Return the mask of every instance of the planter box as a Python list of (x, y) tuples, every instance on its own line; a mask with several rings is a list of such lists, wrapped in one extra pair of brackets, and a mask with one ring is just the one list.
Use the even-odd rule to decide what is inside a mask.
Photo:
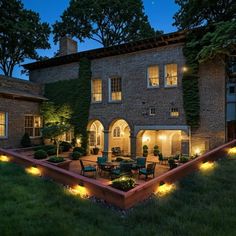
[(69, 166), (72, 161), (70, 160), (64, 160), (63, 162), (55, 163), (51, 162), (47, 160), (45, 160), (46, 163), (59, 167), (66, 170), (69, 170)]

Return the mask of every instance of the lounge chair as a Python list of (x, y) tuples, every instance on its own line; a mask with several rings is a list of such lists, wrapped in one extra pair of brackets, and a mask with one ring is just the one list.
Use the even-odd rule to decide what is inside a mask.
[(80, 160), (81, 168), (81, 175), (85, 176), (85, 173), (92, 173), (90, 172), (94, 173), (94, 177), (96, 177), (96, 167), (95, 167), (91, 165), (89, 165), (85, 166), (82, 160)]
[(131, 176), (132, 174), (132, 165), (134, 164), (130, 163), (123, 163), (121, 162), (119, 167), (111, 170), (111, 179), (118, 178), (122, 176)]
[(111, 168), (110, 167), (105, 165), (105, 164), (107, 160), (107, 158), (105, 157), (98, 157), (97, 160), (98, 170), (100, 175), (102, 175), (103, 172), (110, 172)]
[(141, 174), (142, 175), (145, 175), (145, 179), (147, 179), (149, 175), (153, 175), (153, 179), (155, 175), (155, 171), (156, 163), (151, 163), (149, 164), (148, 164), (146, 168), (141, 168), (139, 171), (139, 178)]

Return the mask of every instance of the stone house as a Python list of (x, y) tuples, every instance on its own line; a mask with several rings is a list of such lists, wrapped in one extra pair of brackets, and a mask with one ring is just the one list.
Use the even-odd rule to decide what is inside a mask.
[(0, 75), (0, 148), (15, 148), (20, 146), (20, 143), (24, 133), (28, 133), (30, 136), (32, 144), (40, 144), (41, 140), (40, 129), (42, 125), (42, 121), (40, 116), (39, 109), (40, 103), (45, 100), (47, 100), (42, 94), (42, 86), (38, 84), (32, 82), (4, 76)]
[(91, 67), (92, 73), (91, 84), (92, 98), (91, 102), (88, 129), (90, 133), (89, 148), (98, 147), (108, 156), (111, 152), (112, 148), (119, 147), (123, 155), (142, 156), (142, 145), (148, 145), (149, 153), (153, 153), (153, 148), (156, 144), (165, 156), (170, 156), (180, 152), (186, 154), (199, 154), (222, 144), (227, 140), (226, 89), (226, 74), (225, 65), (218, 61), (209, 62), (200, 65), (199, 74), (200, 118), (200, 125), (197, 130), (193, 130), (187, 125), (183, 105), (182, 77), (183, 71), (188, 69), (185, 65), (185, 58), (183, 54), (183, 49), (185, 38), (185, 32), (176, 32), (155, 38), (105, 48), (101, 48), (77, 53), (77, 43), (70, 39), (64, 37), (60, 44), (60, 51), (59, 56), (46, 60), (25, 65), (24, 67), (29, 70), (29, 78), (31, 82), (42, 84), (51, 83), (62, 80), (69, 80), (78, 78), (80, 58), (85, 56), (91, 60)]

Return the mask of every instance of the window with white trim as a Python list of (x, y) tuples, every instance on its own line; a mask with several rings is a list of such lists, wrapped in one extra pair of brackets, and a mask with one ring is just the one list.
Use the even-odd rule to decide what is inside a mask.
[(171, 108), (170, 112), (170, 116), (173, 117), (179, 117), (179, 112), (178, 108)]
[(94, 79), (90, 82), (92, 83), (91, 85), (92, 95), (91, 93), (92, 102), (101, 102), (102, 100), (102, 80), (100, 79)]
[(30, 137), (37, 137), (41, 136), (40, 130), (42, 127), (42, 121), (40, 116), (29, 115), (25, 115), (25, 133), (28, 133)]
[(155, 107), (150, 107), (149, 110), (149, 115), (152, 116), (156, 115), (156, 111)]
[(173, 87), (177, 86), (177, 64), (169, 64), (165, 65), (165, 87), (170, 87), (174, 86)]
[(156, 64), (155, 66), (149, 66), (147, 70), (148, 88), (159, 87), (159, 68)]
[(6, 112), (0, 112), (0, 138), (7, 137), (7, 129), (8, 117)]
[(117, 77), (115, 78), (111, 78), (110, 81), (110, 87), (109, 92), (110, 92), (109, 96), (109, 100), (112, 101), (121, 101), (122, 99), (122, 85), (121, 78)]
[(113, 133), (113, 137), (120, 137), (121, 133), (120, 131), (120, 127), (118, 126), (114, 128)]

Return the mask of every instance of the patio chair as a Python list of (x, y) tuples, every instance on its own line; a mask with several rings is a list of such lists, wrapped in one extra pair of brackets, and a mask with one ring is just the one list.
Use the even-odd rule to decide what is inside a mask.
[(122, 176), (131, 176), (132, 174), (132, 165), (134, 164), (130, 163), (123, 163), (121, 162), (119, 167), (111, 170), (111, 179), (118, 178)]
[(112, 150), (112, 155), (115, 156), (121, 156), (122, 154), (121, 148), (119, 147), (113, 147)]
[(146, 164), (146, 157), (137, 157), (136, 160), (136, 164), (133, 164), (132, 169), (133, 170), (138, 170), (142, 168), (145, 168)]
[(161, 165), (162, 164), (167, 164), (168, 160), (168, 158), (164, 158), (162, 153), (159, 153), (158, 155), (158, 159)]
[(153, 175), (153, 179), (155, 175), (155, 171), (156, 163), (154, 162), (149, 164), (148, 164), (146, 168), (141, 168), (139, 171), (139, 178), (141, 174), (142, 175), (145, 175), (145, 179), (147, 179), (149, 175)]
[(98, 170), (100, 175), (102, 175), (103, 170), (105, 172), (110, 172), (111, 168), (110, 170), (109, 166), (106, 166), (105, 164), (107, 160), (107, 158), (105, 157), (98, 157), (97, 160)]
[(96, 167), (89, 165), (85, 166), (82, 160), (80, 160), (81, 168), (81, 175), (85, 176), (85, 173), (92, 173), (90, 172), (94, 173), (94, 177), (96, 177)]

